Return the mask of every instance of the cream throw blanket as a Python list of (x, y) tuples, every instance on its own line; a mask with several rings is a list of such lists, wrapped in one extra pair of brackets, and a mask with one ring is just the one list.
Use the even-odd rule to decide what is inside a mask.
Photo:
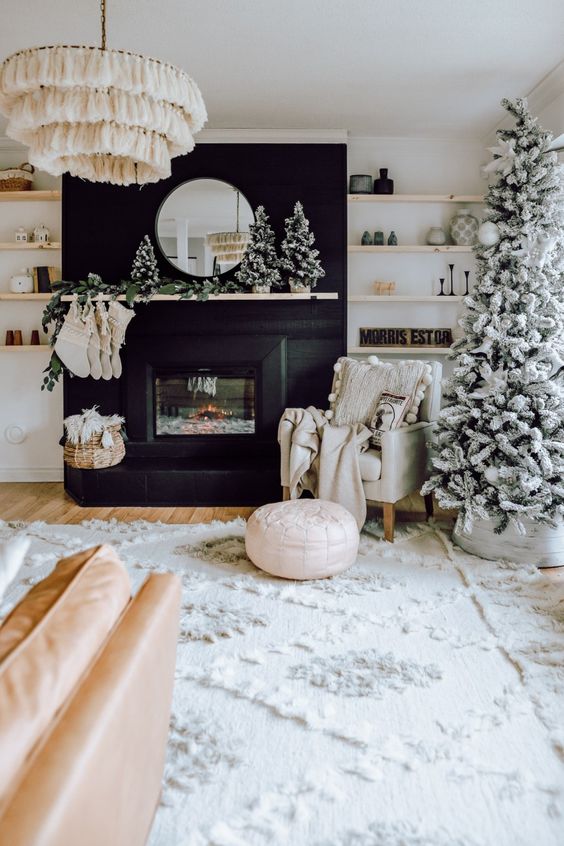
[(286, 409), (279, 424), (279, 443), (281, 439), (281, 429), (284, 424), (291, 423), (293, 427), (290, 454), (290, 498), (295, 499), (305, 490), (310, 491), (317, 498), (339, 503), (352, 513), (360, 530), (366, 520), (366, 503), (359, 466), (359, 455), (368, 449), (371, 432), (361, 423), (338, 426), (330, 425), (323, 412), (311, 406), (306, 409), (296, 408)]

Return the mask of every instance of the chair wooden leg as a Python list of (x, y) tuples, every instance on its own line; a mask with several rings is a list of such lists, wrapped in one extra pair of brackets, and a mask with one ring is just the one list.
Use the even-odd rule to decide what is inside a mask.
[(434, 512), (433, 498), (433, 494), (425, 494), (424, 497), (426, 513), (428, 519), (432, 517)]
[(283, 501), (287, 501), (290, 500), (290, 491), (289, 487), (283, 487), (282, 489), (283, 497)]
[(384, 533), (385, 540), (392, 543), (394, 538), (395, 514), (395, 503), (383, 503)]

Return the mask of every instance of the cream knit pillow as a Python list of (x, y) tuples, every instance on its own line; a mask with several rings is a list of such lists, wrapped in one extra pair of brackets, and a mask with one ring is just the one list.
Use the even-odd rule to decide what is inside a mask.
[(405, 426), (416, 422), (419, 408), (427, 387), (431, 382), (431, 365), (417, 360), (404, 360), (397, 362), (382, 362), (375, 356), (371, 356), (366, 360), (359, 361), (342, 356), (334, 366), (335, 375), (333, 381), (332, 393), (329, 395), (330, 409), (325, 415), (336, 425), (362, 423), (369, 426), (373, 418), (383, 391), (410, 397), (407, 414), (401, 425)]

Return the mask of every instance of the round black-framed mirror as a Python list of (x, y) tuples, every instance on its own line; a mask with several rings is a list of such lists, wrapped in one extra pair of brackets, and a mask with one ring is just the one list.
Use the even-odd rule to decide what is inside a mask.
[(254, 221), (254, 213), (247, 199), (237, 187), (223, 180), (205, 177), (199, 177), (184, 182), (177, 186), (165, 197), (158, 210), (155, 222), (156, 241), (162, 254), (174, 268), (196, 278), (207, 278), (232, 272), (240, 263), (246, 250), (249, 238), (249, 227)]

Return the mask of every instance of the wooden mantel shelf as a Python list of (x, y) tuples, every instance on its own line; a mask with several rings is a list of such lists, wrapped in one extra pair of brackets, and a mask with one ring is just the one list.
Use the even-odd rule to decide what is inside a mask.
[[(313, 293), (309, 294), (293, 294), (287, 293), (265, 294), (245, 294), (243, 293), (210, 295), (209, 300), (238, 301), (252, 302), (259, 301), (286, 300), (286, 301), (305, 300), (337, 300), (339, 296), (337, 293)], [(151, 302), (156, 301), (191, 301), (202, 302), (193, 297), (189, 299), (184, 299), (179, 295), (156, 295), (151, 298)], [(94, 299), (109, 301), (113, 297), (107, 296), (96, 297), (95, 294)], [(65, 295), (60, 299), (63, 301), (71, 301), (74, 295)], [(116, 299), (122, 301), (126, 300), (125, 295), (120, 295)], [(140, 302), (137, 298), (134, 302)]]

